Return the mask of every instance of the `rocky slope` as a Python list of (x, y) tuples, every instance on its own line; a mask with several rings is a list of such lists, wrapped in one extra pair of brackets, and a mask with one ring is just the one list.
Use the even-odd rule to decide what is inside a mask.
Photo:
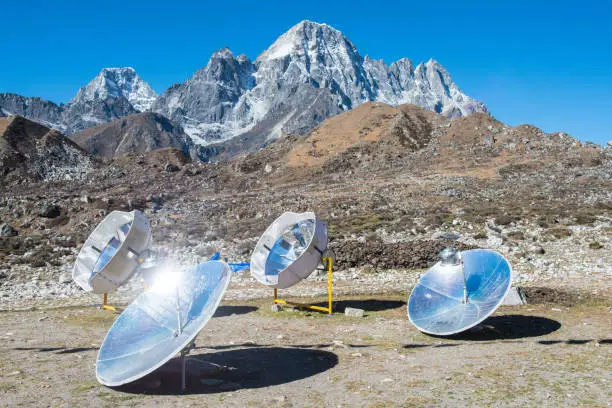
[(113, 157), (123, 155), (127, 153), (143, 153), (158, 149), (171, 147), (176, 148), (195, 158), (199, 155), (197, 149), (190, 138), (183, 131), (181, 127), (176, 125), (161, 115), (150, 112), (146, 112), (128, 116), (108, 123), (89, 128), (72, 136), (72, 140), (91, 154), (106, 157)]
[[(186, 265), (201, 262), (218, 250), (233, 261), (247, 261), (260, 233), (283, 211), (314, 211), (328, 223), (332, 246), (338, 254), (335, 277), (338, 293), (374, 293), (384, 291), (405, 291), (434, 260), (441, 246), (482, 247), (498, 250), (512, 262), (515, 285), (542, 286), (606, 296), (612, 295), (609, 279), (612, 269), (612, 149), (584, 144), (562, 133), (546, 133), (529, 125), (509, 127), (482, 113), (453, 120), (414, 105), (393, 106), (369, 102), (324, 122), (303, 137), (287, 134), (256, 153), (239, 155), (223, 163), (190, 162), (179, 149), (162, 149), (147, 153), (131, 153), (108, 161), (98, 171), (87, 174), (82, 181), (57, 183), (50, 189), (46, 183), (28, 183), (14, 179), (0, 183), (0, 218), (9, 236), (0, 239), (0, 294), (8, 308), (38, 299), (42, 302), (55, 302), (59, 293), (81, 303), (82, 290), (70, 283), (69, 270), (82, 242), (104, 215), (115, 209), (145, 211), (152, 224), (154, 246)], [(233, 276), (236, 298), (269, 296), (269, 291), (252, 281), (248, 274)], [(305, 284), (287, 292), (289, 296), (318, 294), (325, 289), (315, 283), (325, 277), (314, 275)], [(131, 299), (134, 293), (128, 289), (116, 295)], [(132, 289), (141, 290), (136, 280)]]
[(71, 181), (83, 179), (92, 169), (92, 161), (89, 155), (73, 142), (56, 131), (19, 116), (13, 116), (8, 118), (0, 118), (0, 175), (5, 181), (16, 180)]
[(228, 48), (215, 52), (206, 66), (184, 83), (172, 86), (156, 100), (152, 109), (183, 125), (186, 131), (196, 142), (205, 144), (242, 135), (242, 143), (250, 147), (278, 137), (284, 133), (304, 134), (326, 118), (353, 108), (367, 101), (379, 101), (394, 105), (413, 103), (449, 117), (455, 117), (486, 111), (484, 105), (462, 93), (444, 68), (434, 60), (414, 66), (409, 59), (401, 59), (388, 66), (383, 61), (361, 56), (354, 45), (339, 31), (327, 25), (303, 20), (280, 37), (252, 63), (245, 55), (235, 57)]

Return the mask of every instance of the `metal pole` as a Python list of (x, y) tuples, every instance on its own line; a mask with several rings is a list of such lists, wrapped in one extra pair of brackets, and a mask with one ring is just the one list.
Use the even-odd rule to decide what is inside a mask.
[[(460, 263), (461, 271), (463, 276), (464, 290), (464, 295), (463, 302), (465, 305), (468, 301), (467, 287), (467, 283), (465, 274), (465, 270), (462, 258), (460, 257)], [(459, 252), (459, 256), (462, 256), (460, 254)]]
[(182, 324), (179, 295), (179, 289), (177, 284), (176, 291), (176, 304), (177, 316), (178, 330), (178, 334), (181, 334), (182, 332)]
[(330, 257), (327, 258), (328, 270), (328, 304), (329, 314), (332, 314), (332, 295), (333, 297), (332, 290), (333, 289), (332, 282), (332, 277), (333, 259)]
[(181, 388), (182, 392), (184, 392), (186, 388), (186, 360), (187, 358), (186, 353), (182, 352), (181, 351), (182, 363), (182, 373)]

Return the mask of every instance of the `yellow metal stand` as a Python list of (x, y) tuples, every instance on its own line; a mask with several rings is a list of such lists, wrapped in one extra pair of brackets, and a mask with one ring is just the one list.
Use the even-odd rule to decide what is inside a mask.
[(113, 312), (117, 312), (117, 309), (113, 306), (107, 304), (107, 293), (104, 293), (103, 298), (103, 302), (102, 309), (104, 310), (108, 310)]
[(327, 265), (328, 285), (328, 307), (323, 307), (298, 303), (284, 300), (278, 298), (278, 291), (275, 287), (274, 292), (274, 304), (297, 306), (295, 307), (314, 310), (324, 312), (329, 314), (333, 314), (332, 305), (332, 282), (333, 261), (331, 257), (322, 258), (322, 260)]
[[(103, 297), (103, 303), (101, 307), (104, 310), (113, 311), (111, 312), (119, 313), (119, 308), (118, 310), (115, 306), (109, 305), (107, 303), (108, 298), (108, 294), (104, 292)], [(144, 285), (144, 291), (147, 291), (149, 288), (149, 284), (148, 286), (145, 282)]]

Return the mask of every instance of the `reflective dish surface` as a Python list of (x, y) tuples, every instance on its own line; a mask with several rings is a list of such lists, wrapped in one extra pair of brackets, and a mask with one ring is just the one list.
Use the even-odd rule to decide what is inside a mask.
[[(408, 311), (409, 319), (420, 331), (435, 335), (450, 335), (462, 332), (476, 325), (484, 320), (498, 308), (510, 288), (511, 280), (511, 269), (509, 264), (503, 256), (494, 251), (479, 249), (460, 252), (463, 265), (463, 273), (461, 264), (457, 265), (445, 265), (439, 262), (422, 277), (411, 293), (408, 303)], [(467, 302), (464, 302), (464, 288), (467, 289)]]
[(116, 386), (131, 382), (142, 377), (158, 368), (191, 343), (217, 309), (229, 282), (231, 272), (226, 263), (218, 261), (210, 261), (187, 270), (170, 269), (162, 271), (149, 290), (139, 295), (136, 299), (117, 319), (107, 334), (98, 354), (96, 366), (96, 374), (99, 381), (107, 386)]

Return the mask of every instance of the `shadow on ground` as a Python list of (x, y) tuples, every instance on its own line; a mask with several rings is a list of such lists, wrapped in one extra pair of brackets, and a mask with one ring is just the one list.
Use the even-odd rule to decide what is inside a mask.
[[(205, 394), (227, 392), (242, 389), (262, 388), (291, 382), (309, 377), (327, 371), (339, 363), (337, 355), (328, 351), (310, 349), (270, 347), (272, 348), (253, 348), (222, 351), (198, 355), (188, 359), (187, 389), (184, 394)], [(165, 395), (176, 395), (183, 394), (181, 390), (181, 359), (175, 358), (159, 369), (135, 382), (114, 389), (118, 391), (129, 393)]]
[(547, 335), (556, 331), (561, 327), (561, 323), (555, 320), (543, 317), (536, 316), (514, 315), (503, 315), (490, 317), (475, 327), (464, 332), (449, 336), (443, 337), (449, 339), (460, 340), (481, 341), (511, 339), (517, 339)]
[[(342, 300), (333, 302), (333, 311), (336, 313), (343, 313), (347, 307), (362, 309), (366, 312), (374, 312), (395, 309), (406, 306), (406, 302), (402, 301), (394, 300), (362, 299), (358, 299), (356, 300)], [(327, 307), (327, 302), (321, 302), (313, 304), (316, 306)]]
[[(521, 340), (491, 341), (479, 343), (477, 344), (485, 344), (498, 345), (508, 343), (523, 343), (527, 344), (552, 345), (564, 344), (569, 345), (583, 345), (595, 342), (598, 345), (608, 345), (612, 344), (612, 339), (572, 339), (562, 340), (558, 340), (536, 340), (532, 341), (526, 340)], [(403, 348), (407, 349), (428, 348), (441, 348), (462, 346), (475, 344), (477, 343), (463, 342), (457, 342), (455, 343), (445, 343), (431, 344), (413, 343), (404, 345)]]
[(54, 354), (69, 354), (76, 353), (93, 350), (97, 350), (97, 347), (77, 347), (73, 348), (57, 347), (18, 347), (13, 350), (24, 351), (50, 352), (54, 352)]
[(213, 316), (214, 317), (224, 317), (234, 315), (238, 315), (247, 314), (258, 310), (258, 307), (248, 306), (239, 306), (223, 305), (219, 306)]

